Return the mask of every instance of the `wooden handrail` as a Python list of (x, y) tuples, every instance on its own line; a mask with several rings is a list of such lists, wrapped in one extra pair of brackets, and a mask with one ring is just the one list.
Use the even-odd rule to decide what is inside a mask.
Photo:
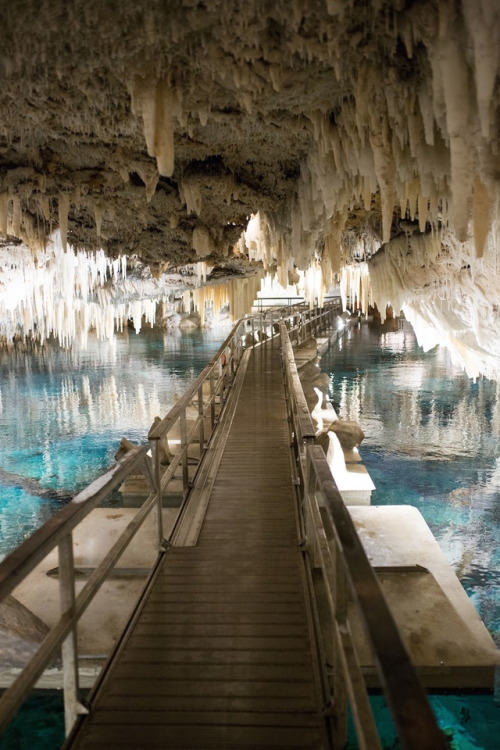
[(293, 352), (293, 348), (284, 322), (280, 320), (280, 330), (282, 345), (282, 354), (285, 371), (288, 375), (290, 391), (294, 393), (294, 402), (296, 405), (296, 417), (298, 421), (299, 433), (302, 439), (310, 437), (314, 438), (316, 433), (312, 420), (305, 396), (302, 389)]
[(215, 369), (219, 361), (226, 351), (229, 346), (235, 342), (242, 324), (241, 318), (233, 327), (230, 333), (214, 355), (207, 366), (203, 370), (188, 389), (173, 406), (166, 415), (155, 427), (151, 429), (148, 435), (148, 440), (160, 440), (165, 434), (178, 419), (187, 406), (189, 406), (195, 397), (199, 389)]
[[(337, 659), (335, 666), (337, 681), (339, 667), (343, 670), (344, 680), (347, 684), (355, 726), (359, 734), (360, 747), (370, 750), (381, 745), (374, 737), (376, 730), (359, 664), (353, 650), (354, 646), (347, 617), (347, 601), (342, 582), (343, 577), (359, 612), (375, 658), (375, 665), (404, 750), (445, 750), (447, 745), (429, 705), (424, 688), (407, 651), (376, 576), (332, 475), (323, 449), (315, 444), (302, 410), (305, 399), (293, 360), (290, 339), (285, 326), (281, 324), (280, 329), (285, 374), (289, 387), (289, 408), (297, 441), (296, 448), (298, 464), (302, 475), (301, 489), (306, 519), (306, 535), (313, 536), (308, 541), (308, 547), (313, 555), (318, 554), (326, 587), (327, 598), (334, 627), (334, 649)], [(346, 722), (342, 701), (337, 697), (336, 710), (344, 714), (336, 717), (337, 727), (342, 727), (336, 741), (345, 743)], [(317, 494), (322, 496), (326, 514), (321, 514), (318, 504)]]
[(386, 601), (378, 579), (371, 565), (347, 508), (339, 492), (322, 448), (316, 445), (307, 445), (308, 457), (317, 481), (316, 491), (321, 493), (329, 522), (326, 536), (334, 535), (335, 541), (341, 554), (352, 597), (363, 619), (366, 634), (372, 648), (378, 673), (403, 747), (409, 750), (444, 750), (447, 746), (443, 735), (439, 729), (422, 684), (402, 639), (401, 635)]
[(149, 446), (139, 446), (129, 452), (117, 463), (78, 494), (65, 506), (4, 559), (0, 564), (0, 602), (4, 599), (59, 543), (61, 539), (69, 533), (114, 489), (119, 486), (134, 469), (139, 461), (145, 456)]

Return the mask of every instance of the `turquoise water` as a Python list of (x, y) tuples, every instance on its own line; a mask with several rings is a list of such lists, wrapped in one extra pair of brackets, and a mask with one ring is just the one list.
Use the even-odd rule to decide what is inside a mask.
[[(412, 503), (420, 509), (495, 639), (500, 631), (499, 579), (500, 413), (499, 385), (483, 379), (474, 384), (452, 365), (443, 349), (422, 354), (409, 327), (393, 332), (371, 331), (365, 326), (354, 329), (322, 359), (322, 369), (331, 372), (331, 397), (341, 417), (359, 420), (367, 436), (360, 451), (377, 487), (373, 503)], [(156, 414), (163, 414), (209, 360), (228, 332), (165, 333), (155, 329), (118, 338), (113, 346), (93, 341), (87, 353), (64, 352), (54, 348), (37, 354), (0, 352), (0, 469), (38, 482), (41, 489), (68, 491), (73, 487), (80, 489), (113, 462), (113, 456), (122, 434), (135, 441), (143, 441)], [(500, 711), (489, 695), (433, 695), (430, 700), (454, 750), (497, 750), (500, 727)], [(0, 750), (55, 750), (63, 739), (61, 694), (32, 697), (0, 743)], [(37, 496), (0, 481), (0, 552), (5, 554), (60, 507), (58, 500)], [(372, 697), (387, 748), (399, 748), (382, 696)]]
[[(360, 448), (363, 460), (377, 488), (372, 497), (372, 504), (412, 504), (420, 510), (495, 641), (500, 644), (500, 384), (483, 379), (473, 382), (453, 365), (445, 349), (438, 348), (424, 354), (417, 345), (410, 325), (405, 323), (391, 331), (364, 325), (355, 327), (322, 357), (321, 367), (331, 375), (330, 397), (340, 417), (359, 422), (366, 436)], [(452, 747), (461, 750), (496, 750), (499, 746), (500, 712), (491, 695), (457, 696), (434, 695), (431, 699), (441, 726), (447, 729)], [(382, 697), (374, 697), (378, 716), (388, 728), (385, 747), (398, 747), (385, 716)]]
[(62, 746), (65, 737), (64, 726), (64, 712), (62, 691), (44, 691), (29, 697), (18, 713), (6, 732), (0, 739), (0, 750), (56, 750)]
[[(74, 352), (48, 346), (38, 352), (0, 350), (0, 556), (7, 554), (56, 512), (64, 501), (50, 496), (59, 493), (62, 498), (84, 487), (114, 462), (114, 455), (123, 434), (135, 442), (145, 442), (150, 424), (157, 415), (163, 416), (207, 364), (229, 332), (231, 326), (223, 326), (216, 331), (168, 332), (158, 329), (143, 329), (140, 334), (126, 333), (110, 344), (91, 340), (87, 352)], [(0, 750), (56, 750), (64, 741), (64, 726), (62, 693), (44, 692), (30, 696), (0, 741)], [(30, 493), (26, 485), (35, 481), (37, 494)]]
[(205, 366), (227, 335), (229, 328), (225, 327), (215, 331), (185, 333), (146, 328), (139, 334), (125, 332), (111, 344), (92, 340), (86, 352), (67, 351), (48, 346), (36, 352), (0, 350), (0, 556), (8, 553), (59, 509), (61, 500), (85, 486), (114, 462), (114, 454), (123, 435), (135, 442), (144, 442), (150, 425), (157, 415), (163, 415)]

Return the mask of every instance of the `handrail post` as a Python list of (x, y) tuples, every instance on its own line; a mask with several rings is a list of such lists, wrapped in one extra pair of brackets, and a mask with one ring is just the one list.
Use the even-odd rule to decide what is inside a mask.
[(71, 532), (62, 538), (58, 546), (59, 566), (59, 587), (61, 616), (66, 614), (70, 615), (72, 622), (71, 630), (61, 645), (63, 672), (64, 707), (65, 721), (65, 732), (68, 737), (79, 713), (79, 684), (77, 646), (76, 630), (77, 624), (74, 619), (75, 601), (74, 570), (73, 541)]
[(345, 676), (341, 667), (342, 661), (340, 635), (345, 628), (347, 616), (347, 588), (346, 573), (341, 551), (336, 541), (333, 546), (334, 576), (333, 590), (334, 594), (334, 612), (339, 638), (333, 637), (334, 670), (333, 675), (333, 705), (335, 720), (333, 730), (334, 747), (344, 747), (347, 743), (348, 728), (347, 719), (348, 700)]
[(182, 462), (183, 499), (185, 499), (189, 491), (188, 455), (187, 433), (186, 416), (186, 409), (184, 408), (181, 412), (179, 420), (180, 422), (180, 436), (181, 440)]
[(161, 468), (160, 457), (160, 439), (150, 440), (152, 450), (154, 469), (154, 477), (156, 494), (157, 498), (156, 523), (159, 549), (163, 542), (163, 527), (162, 504)]
[(316, 545), (315, 540), (316, 535), (314, 529), (312, 528), (313, 520), (311, 516), (309, 498), (315, 496), (317, 480), (313, 468), (311, 459), (307, 450), (307, 445), (310, 441), (309, 439), (299, 440), (298, 449), (301, 463), (305, 470), (304, 484), (303, 510), (305, 521), (305, 534), (312, 568), (318, 566)]
[(220, 356), (217, 363), (218, 365), (217, 369), (218, 371), (219, 393), (219, 400), (220, 408), (221, 410), (224, 402), (224, 381), (223, 374), (224, 370), (222, 360), (222, 356)]
[(210, 406), (211, 424), (211, 428), (210, 432), (212, 433), (214, 429), (215, 421), (215, 392), (213, 374), (212, 370), (209, 377), (210, 391)]
[(203, 393), (203, 383), (198, 390), (198, 414), (200, 422), (199, 427), (199, 455), (201, 460), (204, 450), (204, 416)]

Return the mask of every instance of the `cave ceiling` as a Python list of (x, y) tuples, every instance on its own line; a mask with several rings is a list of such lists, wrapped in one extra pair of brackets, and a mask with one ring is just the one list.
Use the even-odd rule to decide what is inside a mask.
[(469, 220), (475, 216), (481, 244), (491, 224), (499, 177), (498, 56), (498, 4), (491, 0), (475, 2), (295, 0), (205, 0), (147, 0), (21, 0), (2, 3), (2, 45), (0, 51), (0, 232), (35, 245), (57, 228), (74, 248), (103, 249), (110, 255), (135, 254), (154, 268), (178, 265), (203, 258), (217, 263), (229, 255), (252, 213), (266, 215), (267, 231), (283, 239), (282, 252), (303, 266), (312, 254), (328, 253), (335, 271), (350, 244), (341, 238), (363, 237), (376, 246), (416, 227), (425, 232), (431, 222), (454, 223), (460, 241), (466, 238)]

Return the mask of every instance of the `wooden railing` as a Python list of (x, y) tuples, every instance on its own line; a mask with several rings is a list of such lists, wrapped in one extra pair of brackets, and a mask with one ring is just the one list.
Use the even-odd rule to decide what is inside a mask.
[[(260, 297), (256, 299), (252, 308), (260, 312), (276, 308), (283, 310), (287, 307), (289, 315), (292, 308), (296, 311), (310, 309), (310, 305), (305, 300), (302, 296), (293, 296), (281, 297), (277, 296), (275, 297)], [(322, 308), (334, 305), (341, 308), (341, 296), (324, 297)], [(314, 303), (313, 308), (318, 310), (318, 305)]]
[[(198, 463), (189, 452), (197, 451), (200, 459), (217, 424), (245, 346), (245, 323), (239, 320), (210, 363), (166, 416), (150, 433), (150, 444), (134, 447), (116, 464), (77, 495), (51, 519), (0, 563), (0, 603), (16, 588), (53, 549), (58, 547), (60, 618), (49, 632), (32, 658), (0, 699), (0, 734), (5, 729), (47, 666), (61, 648), (64, 693), (66, 734), (70, 731), (78, 715), (87, 712), (80, 701), (77, 643), (76, 635), (78, 622), (151, 512), (156, 512), (158, 550), (161, 555), (166, 547), (162, 519), (162, 495), (177, 471), (181, 467), (183, 498), (187, 497)], [(139, 473), (144, 474), (149, 488), (149, 494), (129, 524), (91, 575), (79, 594), (75, 595), (75, 568), (73, 556), (73, 529), (128, 478)], [(161, 439), (167, 439), (175, 426), (179, 426), (179, 437), (165, 467), (160, 462), (169, 451), (163, 442), (165, 453), (161, 453)], [(197, 412), (196, 418), (190, 421), (190, 411), (195, 404)], [(151, 446), (153, 458), (149, 455)]]
[(152, 474), (147, 445), (134, 448), (118, 463), (93, 482), (6, 558), (0, 565), (0, 601), (10, 594), (54, 548), (58, 547), (60, 578), (59, 596), (60, 602), (60, 618), (47, 635), (34, 655), (14, 682), (4, 693), (0, 699), (0, 734), (4, 730), (58, 650), (62, 649), (64, 696), (65, 700), (65, 725), (68, 733), (79, 713), (86, 712), (79, 700), (79, 683), (76, 632), (77, 623), (99, 590), (120, 557), (155, 505), (155, 495), (151, 493), (134, 518), (94, 571), (79, 594), (75, 596), (75, 572), (73, 556), (73, 531), (77, 525), (132, 473), (141, 468), (148, 479), (152, 482)]
[(294, 441), (305, 528), (305, 548), (312, 567), (321, 571), (328, 607), (329, 623), (322, 628), (323, 639), (331, 632), (334, 670), (333, 675), (332, 730), (334, 747), (344, 748), (347, 740), (347, 706), (351, 710), (360, 750), (381, 750), (381, 745), (351, 630), (348, 603), (352, 603), (360, 616), (367, 642), (371, 647), (378, 676), (392, 714), (401, 745), (406, 750), (443, 750), (448, 746), (438, 727), (420, 680), (410, 658), (348, 511), (337, 488), (322, 448), (314, 443), (315, 431), (296, 368), (290, 337), (285, 324), (281, 322), (280, 327), (283, 366)]
[[(162, 510), (164, 495), (173, 479), (180, 473), (182, 499), (186, 500), (205, 451), (216, 428), (245, 349), (270, 338), (279, 345), (280, 339), (279, 326), (281, 320), (301, 341), (307, 325), (311, 330), (332, 320), (334, 307), (315, 324), (309, 311), (300, 311), (298, 319), (293, 306), (286, 309), (266, 311), (238, 322), (211, 361), (166, 416), (151, 429), (148, 444), (134, 447), (116, 464), (77, 495), (50, 520), (0, 563), (0, 603), (17, 587), (53, 549), (58, 549), (60, 618), (47, 635), (34, 655), (0, 699), (0, 734), (5, 729), (47, 666), (61, 648), (66, 732), (70, 731), (78, 715), (87, 711), (80, 701), (77, 641), (76, 635), (78, 622), (149, 515), (154, 513), (156, 520), (158, 553), (163, 554), (168, 546), (163, 527)], [(92, 573), (80, 593), (75, 593), (75, 568), (73, 556), (73, 531), (87, 516), (129, 477), (140, 473), (144, 475), (149, 491), (145, 500), (129, 524)], [(176, 532), (175, 523), (168, 538)]]

